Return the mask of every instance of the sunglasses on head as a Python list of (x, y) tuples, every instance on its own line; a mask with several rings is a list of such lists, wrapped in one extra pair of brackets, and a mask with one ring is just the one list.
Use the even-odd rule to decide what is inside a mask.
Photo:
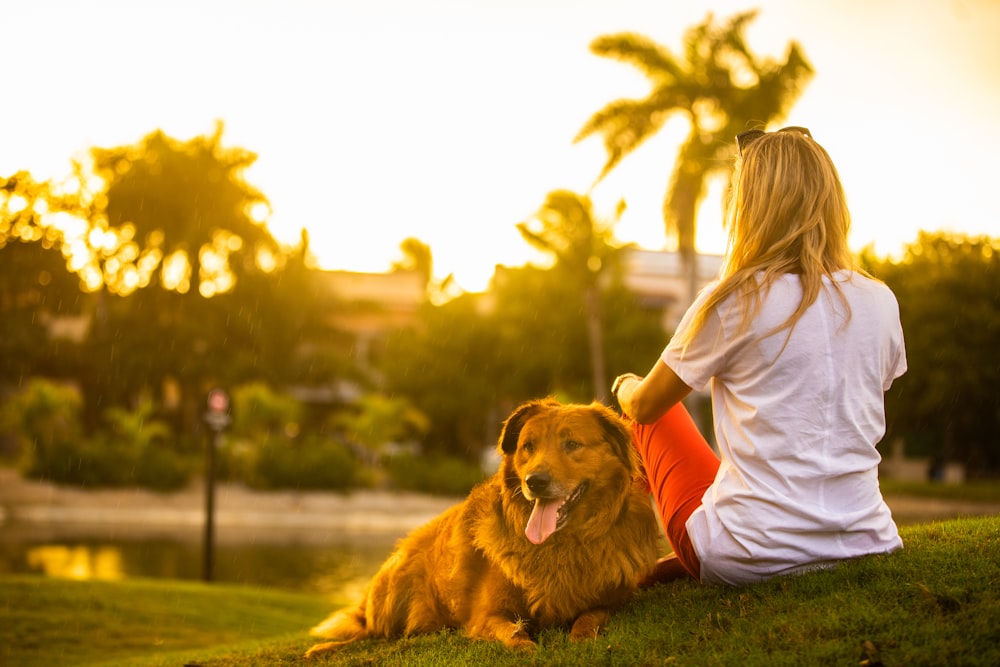
[[(759, 129), (755, 129), (740, 133), (736, 137), (740, 157), (742, 157), (744, 149), (754, 141), (767, 133)], [(810, 132), (807, 128), (798, 126), (789, 126), (777, 130), (777, 132), (796, 132), (805, 135), (811, 139), (812, 137)]]

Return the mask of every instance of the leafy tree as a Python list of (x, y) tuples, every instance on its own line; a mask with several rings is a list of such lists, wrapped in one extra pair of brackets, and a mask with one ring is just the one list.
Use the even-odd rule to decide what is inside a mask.
[(693, 299), (697, 278), (695, 240), (697, 207), (704, 197), (706, 180), (710, 175), (731, 170), (735, 135), (753, 125), (764, 126), (785, 116), (813, 71), (799, 46), (792, 41), (783, 62), (755, 56), (748, 48), (744, 35), (745, 28), (756, 16), (756, 10), (736, 15), (718, 26), (710, 13), (704, 22), (685, 32), (683, 53), (679, 58), (666, 48), (635, 32), (600, 36), (590, 46), (595, 55), (612, 58), (636, 67), (649, 79), (652, 87), (646, 98), (614, 100), (589, 118), (577, 136), (578, 141), (598, 133), (603, 136), (608, 158), (599, 177), (603, 178), (625, 157), (662, 128), (668, 119), (679, 113), (687, 117), (691, 128), (676, 160), (665, 197), (663, 212), (667, 236), (676, 237), (679, 249), (689, 268)]
[(221, 122), (213, 135), (181, 142), (155, 131), (135, 145), (92, 150), (94, 179), (88, 184), (85, 170), (77, 168), (83, 184), (77, 198), (77, 213), (90, 223), (89, 275), (97, 274), (100, 304), (90, 345), (93, 368), (86, 381), (95, 405), (124, 404), (140, 389), (158, 391), (165, 381), (178, 383), (183, 401), (173, 416), (178, 432), (192, 434), (199, 419), (201, 397), (212, 384), (233, 385), (262, 374), (280, 382), (297, 366), (296, 352), (304, 329), (317, 327), (316, 290), (308, 269), (306, 239), (296, 253), (290, 254), (277, 243), (260, 219), (268, 204), (260, 192), (245, 181), (243, 174), (256, 157), (243, 149), (223, 147)]
[(45, 249), (51, 249), (62, 239), (59, 230), (51, 225), (46, 215), (48, 211), (48, 201), (51, 196), (51, 189), (48, 183), (38, 183), (27, 171), (20, 171), (10, 177), (0, 177), (0, 248), (17, 241), (28, 243), (39, 242)]
[[(495, 308), (489, 318), (490, 328), (498, 338), (495, 354), (496, 383), (507, 400), (506, 409), (523, 400), (551, 394), (570, 401), (589, 402), (600, 393), (586, 360), (590, 351), (586, 309), (574, 285), (555, 267), (548, 269), (528, 266), (505, 271), (495, 280), (491, 293)], [(647, 367), (663, 348), (666, 338), (661, 322), (663, 312), (645, 307), (621, 282), (621, 268), (617, 262), (610, 262), (599, 292), (599, 309), (603, 316), (602, 354), (609, 369), (618, 372)]]
[(505, 271), (495, 279), (492, 288), (494, 308), (489, 320), (498, 337), (495, 361), (498, 375), (494, 379), (502, 390), (502, 396), (510, 402), (508, 409), (523, 400), (552, 394), (566, 400), (589, 402), (596, 395), (589, 360), (589, 346), (586, 308), (577, 286), (563, 278), (557, 268), (543, 269), (531, 265)]
[(400, 249), (404, 257), (392, 264), (392, 270), (409, 270), (418, 271), (423, 278), (425, 285), (429, 285), (433, 275), (433, 255), (429, 246), (418, 239), (411, 237), (401, 242)]
[[(484, 444), (496, 435), (490, 430), (493, 423), (499, 424), (503, 417), (496, 412), (504, 397), (504, 387), (500, 386), (506, 378), (502, 372), (499, 360), (499, 334), (479, 307), (480, 299), (477, 295), (465, 294), (439, 305), (425, 304), (418, 325), (392, 333), (387, 340), (384, 353), (378, 363), (384, 378), (384, 389), (389, 396), (404, 396), (428, 418), (429, 428), (424, 439), (424, 449), (430, 453), (455, 455), (471, 461), (479, 458)], [(515, 368), (503, 369), (516, 374), (520, 369)]]
[(7, 178), (0, 178), (0, 383), (15, 386), (28, 376), (68, 377), (80, 364), (79, 348), (65, 336), (57, 335), (45, 345), (40, 343), (49, 338), (49, 328), (57, 317), (76, 317), (78, 323), (84, 320), (91, 304), (78, 288), (78, 279), (67, 269), (67, 261), (61, 250), (62, 233), (47, 216), (48, 183), (36, 183), (26, 171)]
[[(70, 377), (84, 365), (75, 329), (86, 325), (93, 301), (78, 289), (78, 279), (66, 269), (66, 260), (56, 247), (47, 247), (43, 241), (27, 241), (13, 240), (0, 247), (0, 384), (16, 385), (29, 376)], [(69, 326), (57, 327), (59, 323)]]
[(418, 239), (410, 237), (404, 240), (400, 245), (400, 249), (403, 255), (401, 259), (394, 262), (392, 266), (393, 271), (418, 271), (423, 278), (427, 296), (432, 302), (443, 303), (455, 295), (454, 274), (449, 274), (441, 279), (435, 281), (433, 271), (433, 255), (430, 247)]
[[(308, 236), (292, 252), (278, 245), (261, 220), (268, 206), (262, 194), (244, 181), (243, 174), (255, 157), (248, 151), (223, 147), (221, 123), (214, 135), (181, 142), (155, 131), (133, 146), (92, 150), (92, 162), (73, 162), (73, 175), (62, 184), (37, 183), (25, 172), (0, 180), (0, 275), (11, 277), (0, 282), (1, 380), (12, 382), (35, 373), (77, 377), (86, 397), (84, 421), (90, 428), (100, 428), (106, 407), (131, 405), (143, 392), (160, 399), (169, 387), (180, 387), (181, 404), (165, 401), (166, 417), (182, 440), (196, 434), (204, 392), (213, 385), (232, 386), (260, 376), (276, 383), (323, 383), (349, 373), (350, 360), (335, 346), (323, 317), (334, 304), (324, 303), (316, 272), (309, 265)], [(89, 334), (82, 346), (48, 338), (45, 325), (69, 314), (90, 320)]]
[[(148, 135), (135, 145), (107, 149), (95, 148), (91, 150), (94, 174), (106, 185), (97, 202), (106, 202), (106, 225), (125, 243), (136, 245), (133, 255), (140, 258), (151, 252), (159, 261), (159, 285), (167, 290), (185, 294), (191, 291), (206, 298), (231, 291), (241, 274), (270, 270), (281, 260), (279, 246), (267, 229), (255, 216), (255, 211), (266, 210), (267, 202), (262, 193), (245, 181), (243, 173), (257, 159), (254, 154), (240, 148), (223, 148), (222, 141), (224, 126), (219, 122), (213, 135), (197, 137), (187, 142), (179, 142), (158, 131)], [(120, 273), (105, 269), (105, 277)], [(101, 225), (104, 221), (91, 219), (92, 224)], [(91, 216), (101, 211), (98, 204)]]
[(659, 356), (671, 335), (663, 329), (663, 311), (644, 304), (641, 299), (624, 285), (617, 270), (612, 276), (608, 286), (602, 293), (602, 312), (604, 316), (604, 348), (610, 378), (626, 372), (645, 372)]
[(567, 190), (549, 192), (545, 201), (532, 219), (516, 225), (522, 236), (531, 245), (555, 257), (555, 271), (566, 278), (568, 284), (577, 290), (582, 299), (589, 345), (589, 356), (594, 395), (603, 402), (607, 401), (607, 379), (603, 346), (603, 329), (599, 293), (599, 280), (609, 263), (617, 258), (622, 249), (613, 245), (613, 228), (624, 209), (624, 202), (620, 203), (614, 221), (602, 222), (595, 218), (590, 198)]
[(867, 260), (874, 272), (885, 280), (898, 298), (907, 351), (908, 371), (894, 383), (886, 399), (890, 433), (886, 439), (903, 436), (911, 454), (927, 455), (941, 462), (954, 461), (964, 463), (970, 476), (1000, 471), (1000, 369), (997, 352), (1000, 347), (1000, 239), (953, 234), (921, 232), (916, 242), (907, 246), (903, 258), (899, 262)]
[[(587, 362), (589, 351), (586, 315), (579, 288), (554, 267), (547, 269), (529, 266), (499, 270), (486, 295), (463, 295), (439, 306), (427, 304), (419, 325), (392, 335), (380, 367), (386, 378), (386, 391), (408, 397), (430, 420), (431, 428), (425, 440), (426, 451), (478, 461), (484, 450), (493, 446), (503, 420), (519, 402), (551, 394), (566, 400), (588, 402), (594, 398), (593, 377)], [(609, 270), (600, 288), (600, 311), (605, 314), (604, 352), (609, 368), (623, 371), (646, 366), (661, 351), (665, 341), (660, 312), (644, 308), (622, 284), (618, 270)]]

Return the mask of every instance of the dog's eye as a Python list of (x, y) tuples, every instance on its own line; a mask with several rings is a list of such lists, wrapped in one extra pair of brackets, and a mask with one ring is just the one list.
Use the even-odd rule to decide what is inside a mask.
[(580, 442), (573, 440), (567, 440), (563, 446), (565, 451), (570, 452), (576, 451), (582, 447), (582, 445)]
[(532, 454), (535, 450), (535, 444), (531, 441), (525, 441), (522, 446), (525, 452)]

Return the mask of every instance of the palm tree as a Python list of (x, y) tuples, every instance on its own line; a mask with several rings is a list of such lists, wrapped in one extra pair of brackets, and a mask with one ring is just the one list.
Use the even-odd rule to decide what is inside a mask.
[(449, 274), (442, 279), (434, 279), (433, 272), (433, 254), (430, 246), (414, 237), (408, 237), (401, 242), (399, 247), (402, 254), (402, 258), (393, 262), (390, 270), (397, 271), (418, 271), (423, 281), (426, 297), (433, 303), (437, 304), (445, 302), (451, 297), (455, 296), (453, 289), (455, 287), (454, 274)]
[[(278, 244), (265, 225), (253, 219), (249, 211), (257, 205), (267, 205), (263, 194), (244, 179), (245, 170), (255, 162), (257, 155), (240, 148), (227, 148), (222, 145), (223, 123), (218, 121), (212, 136), (200, 136), (183, 143), (155, 130), (137, 144), (108, 149), (92, 148), (93, 170), (105, 187), (101, 198), (106, 202), (105, 223), (124, 243), (137, 245), (136, 256), (153, 249), (165, 276), (167, 263), (175, 256), (188, 277), (171, 284), (161, 279), (161, 286), (184, 295), (193, 287), (192, 295), (211, 296), (231, 291), (236, 281), (247, 273), (261, 270), (261, 254), (277, 257), (281, 252)], [(209, 268), (202, 260), (203, 252), (210, 252), (215, 256)]]
[(403, 258), (392, 263), (392, 270), (409, 271), (415, 271), (419, 272), (423, 280), (425, 287), (429, 285), (433, 275), (433, 255), (430, 247), (425, 243), (414, 237), (407, 237), (399, 245)]
[(600, 309), (599, 277), (621, 249), (613, 244), (613, 227), (624, 210), (624, 202), (619, 203), (614, 220), (604, 223), (595, 218), (590, 198), (565, 189), (549, 192), (545, 201), (530, 221), (518, 223), (517, 227), (524, 239), (534, 247), (553, 256), (556, 261), (556, 268), (567, 280), (576, 284), (583, 296), (583, 306), (587, 321), (588, 341), (595, 399), (607, 402), (607, 382), (603, 351), (602, 319)]
[(666, 234), (677, 239), (678, 249), (689, 270), (692, 301), (698, 284), (695, 245), (697, 207), (703, 198), (708, 177), (731, 170), (735, 135), (752, 126), (762, 127), (786, 115), (813, 72), (800, 47), (791, 41), (784, 62), (756, 57), (748, 48), (743, 35), (746, 25), (756, 17), (756, 10), (736, 15), (721, 25), (714, 24), (712, 15), (685, 33), (683, 55), (679, 58), (643, 35), (628, 33), (600, 36), (591, 45), (591, 52), (636, 66), (651, 81), (652, 89), (646, 98), (614, 100), (589, 118), (575, 140), (580, 141), (596, 133), (603, 136), (608, 158), (597, 180), (607, 175), (623, 158), (662, 128), (671, 115), (687, 115), (691, 128), (675, 162), (663, 206)]

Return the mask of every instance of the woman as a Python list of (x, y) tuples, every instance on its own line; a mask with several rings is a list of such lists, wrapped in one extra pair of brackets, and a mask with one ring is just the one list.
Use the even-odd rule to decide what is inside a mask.
[[(729, 246), (721, 278), (699, 294), (656, 364), (644, 378), (630, 373), (616, 378), (612, 390), (627, 417), (634, 420), (635, 439), (674, 554), (660, 563), (653, 580), (661, 581), (688, 574), (705, 582), (742, 584), (829, 565), (866, 554), (892, 552), (903, 544), (879, 489), (877, 470), (880, 457), (875, 447), (885, 432), (884, 393), (907, 368), (897, 302), (889, 289), (856, 266), (847, 247), (849, 215), (842, 186), (830, 157), (805, 128), (790, 127), (776, 132), (750, 131), (736, 137), (739, 150), (727, 218)], [(679, 401), (710, 384), (720, 462)]]

